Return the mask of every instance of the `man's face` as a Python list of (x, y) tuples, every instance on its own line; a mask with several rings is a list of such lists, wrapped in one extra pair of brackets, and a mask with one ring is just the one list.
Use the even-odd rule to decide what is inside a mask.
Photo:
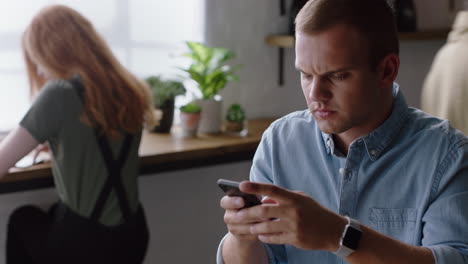
[(315, 118), (319, 127), (323, 132), (331, 134), (339, 134), (347, 132), (359, 136), (369, 133), (373, 129), (372, 125), (373, 119), (378, 119), (381, 111), (376, 111), (381, 106), (382, 100), (378, 71), (371, 70), (368, 44), (358, 31), (349, 26), (343, 25), (337, 25), (325, 31), (311, 36), (304, 33), (296, 33), (296, 67), (301, 73), (301, 85), (308, 107)]

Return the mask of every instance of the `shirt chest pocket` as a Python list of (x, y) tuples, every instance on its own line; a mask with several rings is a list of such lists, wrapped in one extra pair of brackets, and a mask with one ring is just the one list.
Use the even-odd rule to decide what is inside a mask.
[(369, 213), (369, 218), (372, 228), (377, 231), (400, 241), (411, 244), (414, 236), (416, 221), (417, 213), (416, 209), (412, 208), (370, 208)]

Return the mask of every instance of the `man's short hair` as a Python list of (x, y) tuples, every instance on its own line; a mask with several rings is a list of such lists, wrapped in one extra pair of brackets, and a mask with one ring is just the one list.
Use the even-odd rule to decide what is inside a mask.
[(296, 33), (304, 33), (310, 35), (318, 34), (338, 24), (347, 24), (358, 30), (368, 41), (370, 50), (370, 66), (375, 69), (380, 61), (386, 56), (391, 53), (399, 54), (399, 42), (394, 13), (386, 0), (309, 0), (296, 17), (295, 26)]

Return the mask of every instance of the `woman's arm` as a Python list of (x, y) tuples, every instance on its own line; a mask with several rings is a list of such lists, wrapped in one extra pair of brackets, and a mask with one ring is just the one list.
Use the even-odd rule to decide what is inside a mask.
[(39, 143), (26, 129), (19, 125), (6, 136), (0, 143), (0, 178), (4, 177), (7, 173), (10, 168), (14, 166), (15, 163), (26, 155), (34, 149)]

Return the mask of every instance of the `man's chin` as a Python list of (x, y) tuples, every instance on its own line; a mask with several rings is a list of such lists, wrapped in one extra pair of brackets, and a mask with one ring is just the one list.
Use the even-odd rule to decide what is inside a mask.
[(318, 122), (318, 126), (320, 130), (324, 133), (329, 134), (339, 134), (343, 132), (343, 130), (338, 127), (334, 126), (332, 126), (329, 124), (324, 124), (320, 122)]
[(337, 134), (333, 131), (335, 130), (324, 128), (320, 128), (319, 126), (319, 128), (323, 133), (328, 134)]

